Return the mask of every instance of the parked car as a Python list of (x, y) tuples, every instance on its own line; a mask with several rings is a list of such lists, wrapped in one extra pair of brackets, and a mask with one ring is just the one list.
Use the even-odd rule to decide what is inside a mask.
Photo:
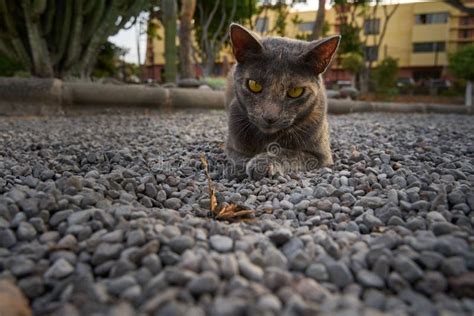
[(416, 84), (413, 78), (409, 77), (401, 77), (397, 79), (396, 85), (398, 89), (401, 94), (409, 94), (409, 95), (413, 94), (414, 90)]
[(339, 91), (338, 90), (328, 89), (327, 88), (326, 93), (327, 98), (332, 99), (337, 99), (341, 98), (341, 95)]
[(431, 79), (429, 83), (431, 89), (434, 89), (438, 94), (443, 91), (449, 90), (452, 86), (452, 82), (446, 79)]
[(336, 80), (336, 84), (339, 88), (340, 89), (348, 87), (352, 87), (352, 82), (349, 80), (338, 80), (337, 82)]
[(396, 83), (398, 88), (401, 88), (409, 86), (414, 86), (415, 84), (415, 82), (413, 78), (409, 77), (401, 77), (397, 79), (397, 83)]
[(326, 82), (326, 86), (329, 88), (326, 91), (328, 98), (339, 99), (344, 99), (349, 98), (355, 101), (359, 97), (360, 93), (356, 88), (352, 86), (352, 82), (349, 80), (335, 80), (337, 81)]
[(344, 87), (340, 89), (341, 98), (349, 98), (353, 100), (356, 100), (359, 96), (360, 95), (359, 90), (354, 87), (350, 86), (346, 87)]
[(329, 81), (325, 81), (325, 86), (329, 89), (338, 90), (344, 87), (347, 87), (352, 85), (351, 81), (347, 80), (333, 80)]
[(326, 94), (329, 99), (346, 99), (351, 98), (349, 99), (355, 100), (359, 97), (360, 93), (359, 92), (356, 88), (352, 87), (345, 87), (338, 90), (330, 89), (326, 89)]

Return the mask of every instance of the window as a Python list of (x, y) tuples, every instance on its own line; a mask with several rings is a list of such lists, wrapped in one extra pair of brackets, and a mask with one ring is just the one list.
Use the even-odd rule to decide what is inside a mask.
[(376, 61), (378, 58), (378, 46), (366, 46), (365, 49), (365, 53), (367, 61)]
[(312, 31), (314, 26), (314, 22), (303, 22), (298, 24), (299, 31), (304, 32)]
[(368, 19), (364, 21), (364, 34), (367, 35), (372, 35), (379, 34), (380, 32), (380, 19)]
[(460, 25), (467, 25), (474, 24), (474, 17), (465, 16), (460, 18)]
[(472, 37), (473, 37), (474, 33), (474, 30), (459, 30), (459, 38), (464, 39), (468, 39)]
[(418, 24), (443, 24), (448, 22), (448, 16), (449, 16), (447, 12), (441, 12), (437, 13), (419, 14), (418, 13), (415, 17), (415, 23)]
[(263, 33), (267, 31), (268, 18), (266, 17), (261, 17), (256, 20), (256, 31), (260, 33)]
[(420, 53), (439, 52), (444, 52), (445, 50), (445, 42), (421, 42), (419, 43), (413, 43), (413, 52), (416, 53)]

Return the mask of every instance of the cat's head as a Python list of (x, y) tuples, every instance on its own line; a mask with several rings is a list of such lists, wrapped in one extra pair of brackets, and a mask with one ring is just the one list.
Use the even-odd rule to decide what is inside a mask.
[(308, 42), (278, 37), (267, 37), (261, 39), (255, 34), (238, 24), (230, 24), (230, 36), (234, 55), (237, 61), (237, 65), (234, 74), (234, 88), (236, 96), (246, 111), (251, 122), (268, 135), (289, 128), (296, 122), (311, 114), (316, 106), (325, 107), (324, 86), (320, 75), (327, 69), (335, 53), (340, 41), (340, 36), (333, 36), (318, 41)]

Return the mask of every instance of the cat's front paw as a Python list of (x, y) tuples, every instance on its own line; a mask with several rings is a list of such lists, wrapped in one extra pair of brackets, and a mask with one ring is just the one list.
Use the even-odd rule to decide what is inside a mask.
[(225, 179), (232, 180), (232, 179), (243, 180), (246, 176), (246, 163), (244, 162), (236, 162), (233, 160), (229, 160), (226, 164), (223, 170), (223, 175)]
[(266, 177), (270, 178), (278, 174), (282, 174), (283, 172), (281, 164), (276, 161), (275, 158), (265, 154), (261, 154), (263, 155), (258, 155), (253, 158), (247, 162), (246, 167), (246, 173), (248, 177), (254, 180), (259, 180)]

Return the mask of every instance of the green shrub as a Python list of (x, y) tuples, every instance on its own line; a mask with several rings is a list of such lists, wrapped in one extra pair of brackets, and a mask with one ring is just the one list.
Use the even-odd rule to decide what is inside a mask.
[(341, 64), (342, 68), (347, 70), (354, 74), (355, 74), (362, 70), (364, 66), (364, 59), (362, 55), (360, 53), (356, 52), (353, 52), (342, 55), (342, 60)]
[(449, 70), (458, 78), (467, 80), (474, 81), (474, 45), (471, 44), (463, 47), (458, 50), (454, 53), (449, 55)]
[(226, 86), (227, 78), (225, 77), (207, 77), (203, 79), (203, 83), (204, 82), (208, 85), (214, 90), (225, 90)]
[(380, 95), (392, 96), (398, 94), (398, 90), (396, 89), (396, 85), (398, 74), (398, 60), (391, 57), (387, 57), (381, 61), (377, 68), (373, 71), (372, 76), (372, 82), (376, 93)]
[(462, 47), (454, 53), (449, 55), (449, 70), (459, 79), (463, 79), (466, 81), (465, 100), (465, 106), (472, 106), (472, 90), (474, 78), (474, 46), (473, 44)]
[(18, 73), (23, 71), (24, 73), (24, 69), (22, 66), (19, 62), (13, 61), (1, 54), (0, 55), (0, 76), (9, 77), (14, 76)]

